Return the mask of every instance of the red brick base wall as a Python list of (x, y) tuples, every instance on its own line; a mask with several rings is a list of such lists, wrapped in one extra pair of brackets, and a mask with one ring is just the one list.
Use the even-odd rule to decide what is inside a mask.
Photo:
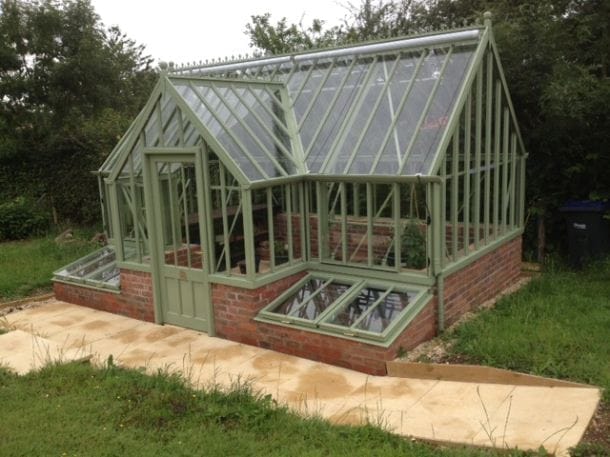
[[(314, 333), (296, 328), (253, 321), (259, 311), (302, 277), (306, 273), (300, 273), (254, 290), (248, 290), (226, 285), (212, 284), (212, 298), (218, 336), (243, 343), (262, 347), (372, 374), (381, 375), (386, 374), (386, 361), (394, 359), (399, 351), (412, 349), (419, 344), (434, 337), (437, 332), (437, 297), (433, 298), (393, 343), (390, 347), (384, 348), (333, 336)], [(445, 283), (445, 308), (446, 324), (450, 325), (461, 315), (495, 295), (516, 280), (519, 276), (521, 259), (521, 238), (516, 238), (446, 278)]]
[(492, 298), (519, 278), (521, 267), (522, 239), (517, 237), (467, 266), (449, 276), (445, 280), (445, 326), (450, 325), (466, 312)]
[(57, 299), (68, 302), (104, 311), (115, 313), (150, 322), (154, 322), (154, 305), (151, 273), (121, 269), (121, 289), (119, 294), (75, 285), (58, 282), (54, 282), (54, 292)]

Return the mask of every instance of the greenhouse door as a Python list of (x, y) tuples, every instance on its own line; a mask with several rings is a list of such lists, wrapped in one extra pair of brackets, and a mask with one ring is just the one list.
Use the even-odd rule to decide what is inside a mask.
[(153, 224), (149, 225), (154, 246), (150, 247), (154, 257), (155, 293), (157, 321), (208, 332), (210, 320), (210, 301), (203, 247), (205, 238), (204, 223), (202, 173), (198, 153), (187, 154), (181, 153), (165, 154), (150, 149), (146, 151), (148, 176), (147, 189), (151, 194), (148, 200), (152, 209)]

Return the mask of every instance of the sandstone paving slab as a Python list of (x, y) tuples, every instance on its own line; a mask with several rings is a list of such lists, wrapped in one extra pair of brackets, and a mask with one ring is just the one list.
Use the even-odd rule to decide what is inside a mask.
[(66, 349), (57, 343), (21, 330), (14, 330), (7, 333), (0, 335), (0, 365), (6, 366), (11, 370), (21, 375), (40, 368), (49, 363), (62, 363), (86, 359), (89, 357), (89, 353), (76, 349)]
[[(143, 324), (132, 320), (127, 320), (122, 316), (112, 314), (103, 312), (92, 313), (81, 320), (58, 331), (49, 332), (48, 338), (55, 341), (64, 343), (69, 347), (85, 347), (97, 341), (112, 337), (114, 341), (117, 337), (117, 333), (122, 332), (128, 333), (135, 330)], [(44, 335), (44, 330), (37, 330), (42, 327), (38, 323), (34, 329)]]
[[(324, 417), (336, 423), (349, 424), (373, 423), (397, 434), (432, 440), (489, 446), (537, 449), (542, 445), (558, 455), (565, 455), (568, 448), (577, 444), (594, 412), (600, 397), (599, 389), (583, 387), (536, 387), (372, 376), (346, 369), (208, 336), (204, 333), (167, 325), (161, 326), (86, 308), (54, 302), (41, 307), (11, 314), (9, 320), (15, 327), (48, 333), (55, 347), (45, 346), (44, 355), (55, 350), (65, 353), (78, 346), (81, 354), (89, 350), (94, 356), (94, 363), (105, 364), (111, 354), (116, 364), (155, 373), (160, 370), (181, 375), (194, 387), (229, 389), (238, 385), (248, 385), (256, 392), (272, 395), (278, 402), (303, 415)], [(26, 353), (35, 354), (30, 333), (27, 342), (10, 352), (17, 359)], [(24, 362), (26, 366), (33, 366), (31, 362)]]
[(550, 452), (559, 455), (567, 455), (568, 448), (580, 441), (596, 408), (600, 398), (600, 390), (583, 387), (552, 387), (516, 386), (509, 402), (504, 403), (500, 409), (490, 419), (488, 429), (497, 430), (491, 439), (487, 430), (482, 430), (475, 437), (472, 443), (477, 444), (494, 441), (499, 445), (515, 446), (534, 449), (542, 445)]

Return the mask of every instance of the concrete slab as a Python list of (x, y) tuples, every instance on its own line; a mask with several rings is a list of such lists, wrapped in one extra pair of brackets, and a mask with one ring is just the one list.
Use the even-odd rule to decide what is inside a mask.
[[(595, 410), (600, 397), (599, 388), (577, 386), (531, 386), (391, 377), (378, 377), (212, 337), (202, 333), (172, 326), (161, 326), (59, 302), (52, 303), (8, 315), (7, 324), (29, 331), (17, 330), (19, 343), (0, 345), (0, 360), (21, 360), (21, 372), (40, 365), (46, 358), (39, 354), (93, 354), (93, 363), (104, 364), (111, 354), (115, 363), (153, 373), (162, 370), (181, 374), (196, 388), (216, 387), (226, 389), (245, 382), (255, 390), (270, 394), (279, 402), (306, 416), (315, 415), (343, 424), (374, 423), (398, 434), (429, 440), (487, 446), (537, 449), (541, 446), (558, 455), (566, 455), (569, 447), (576, 445), (581, 438)], [(48, 335), (48, 341), (33, 335)]]

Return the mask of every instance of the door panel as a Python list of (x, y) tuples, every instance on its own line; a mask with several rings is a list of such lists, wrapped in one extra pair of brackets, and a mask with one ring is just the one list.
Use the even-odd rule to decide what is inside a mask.
[(170, 157), (152, 155), (148, 157), (153, 195), (155, 222), (154, 227), (156, 244), (155, 248), (159, 291), (160, 306), (163, 322), (203, 331), (209, 331), (209, 289), (205, 280), (204, 254), (200, 240), (206, 239), (203, 230), (203, 201), (200, 201), (198, 189), (201, 185), (201, 174), (197, 169), (198, 164), (194, 153), (174, 159)]

